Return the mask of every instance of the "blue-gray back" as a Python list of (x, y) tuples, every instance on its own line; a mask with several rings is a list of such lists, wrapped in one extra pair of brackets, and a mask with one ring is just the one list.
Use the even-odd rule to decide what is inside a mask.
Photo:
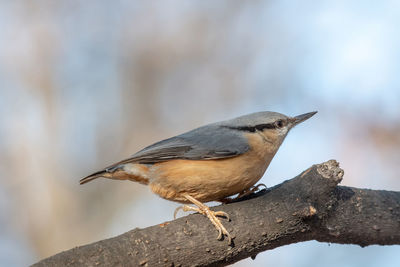
[(218, 159), (236, 156), (244, 153), (249, 150), (248, 142), (241, 132), (230, 129), (218, 124), (210, 124), (190, 131), (183, 134), (166, 139), (149, 146), (136, 153), (126, 161), (130, 162), (147, 163), (155, 163), (175, 159), (205, 160), (208, 159)]
[(253, 113), (230, 120), (209, 124), (171, 138), (160, 141), (149, 146), (136, 153), (129, 158), (113, 165), (111, 168), (119, 165), (125, 163), (133, 162), (151, 164), (176, 159), (202, 160), (213, 159), (219, 159), (237, 156), (244, 153), (250, 149), (248, 142), (242, 131), (233, 129), (238, 126), (249, 126), (264, 123), (269, 123), (278, 118), (287, 118), (282, 114), (268, 111), (264, 112)]

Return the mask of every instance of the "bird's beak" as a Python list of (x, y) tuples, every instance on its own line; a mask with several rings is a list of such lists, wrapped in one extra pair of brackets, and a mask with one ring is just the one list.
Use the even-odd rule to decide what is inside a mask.
[(316, 111), (312, 112), (311, 112), (303, 114), (293, 117), (293, 126), (294, 126), (310, 118), (318, 112)]

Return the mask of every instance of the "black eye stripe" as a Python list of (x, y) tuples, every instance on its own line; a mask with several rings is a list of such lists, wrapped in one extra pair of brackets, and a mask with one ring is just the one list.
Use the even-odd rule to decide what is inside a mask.
[(276, 128), (276, 125), (274, 123), (271, 123), (267, 124), (260, 124), (255, 126), (255, 127), (257, 130), (261, 130), (261, 131), (265, 129), (272, 129)]
[(271, 129), (280, 128), (274, 123), (270, 123), (266, 124), (261, 124), (254, 126), (240, 126), (236, 127), (230, 126), (222, 126), (224, 127), (235, 130), (250, 132), (254, 132), (258, 130), (258, 131), (262, 131), (265, 129)]

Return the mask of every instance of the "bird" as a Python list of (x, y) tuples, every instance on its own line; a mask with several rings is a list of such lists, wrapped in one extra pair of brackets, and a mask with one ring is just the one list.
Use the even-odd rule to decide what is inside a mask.
[(185, 211), (194, 211), (207, 216), (218, 232), (218, 239), (222, 240), (226, 236), (230, 244), (232, 240), (232, 236), (226, 229), (218, 217), (226, 217), (229, 221), (229, 215), (222, 211), (212, 211), (205, 203), (212, 201), (225, 202), (238, 193), (238, 197), (257, 191), (262, 184), (254, 186), (264, 174), (274, 156), (289, 132), (293, 127), (313, 116), (317, 111), (307, 113), (292, 117), (277, 112), (261, 111), (222, 121), (205, 125), (184, 133), (155, 143), (146, 147), (129, 157), (81, 179), (79, 184), (84, 184), (100, 177), (118, 180), (127, 180), (137, 182), (149, 186), (152, 192), (167, 200), (178, 202), (184, 204), (175, 210), (174, 217), (179, 209)]

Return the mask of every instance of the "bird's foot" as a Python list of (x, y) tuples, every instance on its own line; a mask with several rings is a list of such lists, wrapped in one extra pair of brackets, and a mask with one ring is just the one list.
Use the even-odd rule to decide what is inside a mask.
[(238, 194), (238, 196), (234, 199), (239, 199), (249, 195), (257, 192), (260, 191), (260, 187), (264, 187), (266, 190), (267, 186), (265, 184), (261, 183), (259, 184), (254, 186), (248, 189), (244, 190)]
[(221, 199), (217, 200), (220, 202), (224, 204), (226, 204), (234, 202), (242, 198), (251, 194), (256, 193), (260, 190), (261, 192), (260, 187), (264, 187), (266, 190), (267, 186), (266, 185), (261, 183), (261, 184), (256, 185), (248, 189), (244, 190), (237, 195), (237, 196), (232, 198), (228, 197)]
[(177, 212), (181, 209), (185, 212), (190, 211), (194, 211), (204, 215), (208, 217), (211, 222), (219, 232), (217, 239), (219, 240), (223, 239), (222, 238), (224, 234), (228, 239), (230, 245), (232, 241), (232, 237), (223, 225), (218, 217), (216, 216), (228, 218), (228, 222), (230, 220), (229, 216), (226, 212), (220, 211), (213, 211), (207, 206), (193, 198), (193, 197), (186, 195), (185, 197), (190, 201), (198, 207), (194, 207), (186, 205), (181, 206), (176, 209), (174, 213), (174, 218), (176, 218), (176, 216)]

